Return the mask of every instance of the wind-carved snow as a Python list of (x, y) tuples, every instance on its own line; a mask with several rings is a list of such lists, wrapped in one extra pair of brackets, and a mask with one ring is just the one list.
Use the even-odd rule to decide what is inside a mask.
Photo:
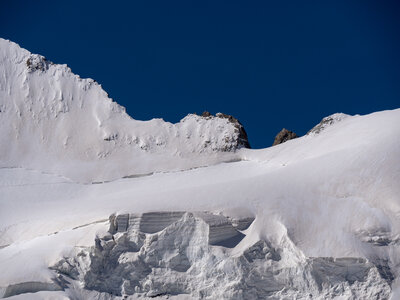
[(256, 150), (246, 149), (240, 124), (228, 116), (190, 115), (175, 125), (156, 119), (144, 122), (131, 119), (118, 104), (112, 101), (95, 81), (77, 77), (64, 65), (53, 64), (41, 56), (32, 54), (11, 42), (0, 40), (0, 271), (0, 296), (30, 299), (120, 299), (124, 295), (131, 299), (151, 297), (177, 299), (399, 299), (400, 292), (400, 110), (384, 111), (362, 116), (335, 114), (324, 119), (307, 135), (270, 148)]
[[(248, 144), (240, 136), (240, 127), (222, 114), (205, 118), (191, 113), (176, 124), (165, 122), (161, 119), (155, 119), (148, 121), (138, 121), (131, 118), (125, 113), (125, 109), (110, 99), (105, 91), (93, 79), (83, 79), (73, 74), (67, 66), (54, 64), (46, 60), (43, 56), (32, 54), (9, 41), (0, 39), (0, 120), (2, 125), (0, 129), (0, 167), (21, 167), (40, 170), (66, 176), (77, 181), (85, 182), (110, 180), (136, 174), (185, 169), (238, 159), (234, 151)], [(86, 172), (80, 172), (83, 166)]]
[[(233, 225), (226, 216), (216, 215), (209, 212), (156, 212), (137, 215), (124, 214), (110, 217), (110, 227), (108, 232), (96, 238), (95, 246), (90, 248), (76, 248), (74, 256), (65, 258), (52, 267), (63, 277), (63, 281), (74, 287), (69, 293), (83, 298), (88, 297), (110, 299), (116, 296), (142, 295), (148, 297), (183, 295), (204, 299), (325, 299), (340, 296), (350, 299), (359, 299), (365, 297), (369, 299), (384, 299), (389, 296), (391, 279), (381, 272), (382, 267), (362, 258), (305, 258), (293, 244), (287, 235), (283, 236), (279, 244), (273, 245), (270, 241), (262, 240), (254, 241), (235, 253), (223, 243), (240, 233)], [(244, 218), (244, 229), (251, 225), (253, 218)], [(83, 286), (79, 289), (77, 284), (71, 285), (72, 281), (82, 282)], [(230, 248), (237, 246), (242, 240), (238, 238)], [(252, 235), (251, 228), (245, 233)], [(294, 263), (288, 264), (288, 259)]]

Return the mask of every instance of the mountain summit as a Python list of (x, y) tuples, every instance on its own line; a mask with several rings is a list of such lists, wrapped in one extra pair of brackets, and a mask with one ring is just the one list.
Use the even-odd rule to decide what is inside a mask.
[[(178, 124), (172, 124), (159, 119), (147, 121), (137, 121), (127, 115), (124, 108), (112, 101), (98, 83), (91, 79), (83, 79), (76, 75), (65, 65), (57, 65), (36, 54), (32, 54), (9, 41), (0, 38), (0, 60), (2, 65), (0, 76), (0, 145), (1, 166), (31, 168), (62, 175), (83, 182), (110, 180), (130, 175), (146, 174), (156, 171), (166, 171), (186, 169), (235, 159), (235, 151), (243, 147), (249, 147), (246, 134), (242, 125), (233, 117), (221, 114), (216, 117), (203, 117), (192, 114), (185, 117)], [(84, 174), (79, 171), (84, 164), (86, 170)]]

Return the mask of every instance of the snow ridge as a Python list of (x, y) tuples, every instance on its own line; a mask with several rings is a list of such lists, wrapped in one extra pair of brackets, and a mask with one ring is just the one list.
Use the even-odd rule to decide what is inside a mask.
[[(192, 114), (188, 115), (176, 124), (165, 122), (161, 119), (155, 119), (148, 121), (137, 121), (128, 116), (123, 107), (112, 101), (98, 83), (91, 79), (83, 79), (76, 75), (65, 65), (53, 64), (40, 55), (32, 54), (9, 41), (0, 38), (0, 121), (2, 125), (0, 129), (0, 167), (21, 167), (40, 170), (66, 176), (74, 180), (84, 182), (105, 181), (136, 174), (144, 174), (153, 172), (186, 169), (235, 159), (235, 151), (244, 146), (238, 126), (227, 118), (219, 117), (203, 117)], [(86, 173), (78, 171), (83, 165)], [(201, 159), (192, 160), (195, 155)]]

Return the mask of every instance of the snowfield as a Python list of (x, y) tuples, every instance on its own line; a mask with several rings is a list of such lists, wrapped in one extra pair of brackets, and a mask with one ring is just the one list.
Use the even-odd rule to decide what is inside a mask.
[(159, 120), (137, 121), (129, 117), (121, 106), (112, 101), (96, 82), (75, 76), (67, 66), (53, 64), (11, 42), (0, 39), (0, 296), (9, 299), (356, 299), (400, 299), (400, 109), (359, 116), (336, 114), (326, 118), (306, 135), (273, 147), (259, 150), (246, 149), (239, 125), (224, 117), (189, 115), (176, 125)]

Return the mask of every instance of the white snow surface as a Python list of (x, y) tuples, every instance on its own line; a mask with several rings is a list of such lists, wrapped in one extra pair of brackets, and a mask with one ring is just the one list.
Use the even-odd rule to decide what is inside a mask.
[[(257, 150), (235, 148), (236, 130), (226, 119), (213, 118), (207, 119), (191, 114), (176, 125), (159, 120), (135, 121), (92, 80), (79, 78), (64, 65), (52, 64), (8, 41), (0, 40), (0, 296), (16, 299), (110, 299), (150, 297), (179, 299), (400, 299), (400, 109), (361, 116), (336, 115), (318, 131), (270, 148)], [(237, 231), (243, 238), (229, 246), (212, 244), (211, 240), (234, 236)], [(235, 227), (241, 220), (249, 220), (250, 227)]]
[(159, 119), (147, 121), (137, 121), (127, 115), (124, 108), (112, 101), (104, 90), (93, 79), (83, 79), (76, 75), (65, 65), (53, 64), (40, 55), (32, 54), (9, 41), (0, 38), (0, 120), (2, 125), (0, 129), (0, 167), (20, 167), (41, 170), (56, 174), (61, 174), (80, 182), (99, 181), (107, 181), (125, 176), (151, 173), (157, 171), (177, 170), (213, 164), (217, 162), (236, 159), (232, 151), (236, 149), (238, 131), (227, 119), (215, 117), (205, 118), (191, 114), (184, 118), (178, 124), (172, 124)]

